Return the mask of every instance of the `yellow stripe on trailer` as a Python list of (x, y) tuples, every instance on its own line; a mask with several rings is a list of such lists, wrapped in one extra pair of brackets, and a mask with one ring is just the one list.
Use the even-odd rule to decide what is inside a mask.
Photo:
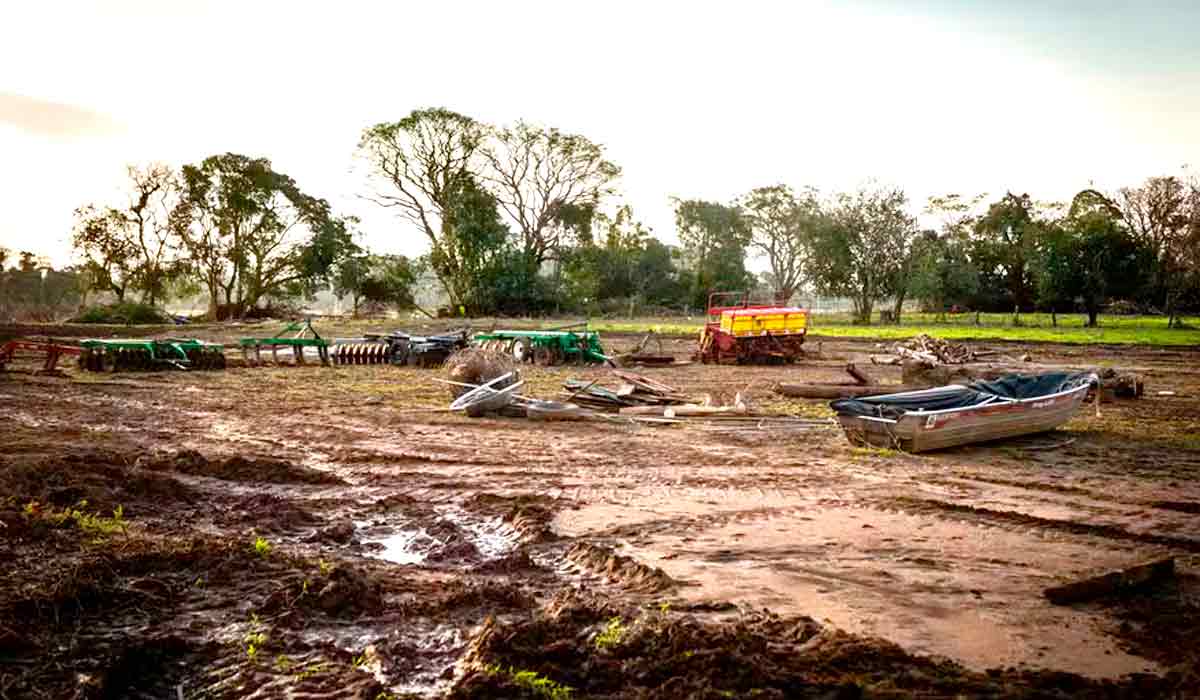
[(769, 335), (800, 334), (805, 332), (807, 324), (807, 313), (803, 309), (787, 308), (767, 308), (765, 309), (730, 309), (722, 312), (720, 328), (725, 332), (736, 337)]

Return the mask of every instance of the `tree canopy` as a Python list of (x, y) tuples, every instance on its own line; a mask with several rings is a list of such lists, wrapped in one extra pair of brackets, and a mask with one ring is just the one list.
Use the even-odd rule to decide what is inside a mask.
[(217, 317), (222, 301), (235, 314), (241, 314), (269, 296), (311, 293), (332, 274), (341, 258), (355, 250), (347, 220), (334, 216), (327, 201), (305, 194), (291, 177), (274, 170), (268, 160), (229, 153), (207, 158), (199, 164), (183, 166), (183, 194), (172, 215), (173, 229), (190, 255), (191, 267), (209, 292), (210, 314)]

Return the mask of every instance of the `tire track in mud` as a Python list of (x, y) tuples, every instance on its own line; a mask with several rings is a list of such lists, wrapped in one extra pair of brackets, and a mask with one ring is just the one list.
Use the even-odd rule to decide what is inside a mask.
[(1200, 552), (1200, 540), (1156, 534), (1132, 532), (1116, 526), (1046, 518), (1013, 511), (1000, 510), (908, 496), (900, 496), (874, 502), (874, 506), (884, 510), (896, 510), (919, 515), (930, 515), (960, 520), (972, 521), (994, 526), (1023, 528), (1120, 541), (1142, 543), (1176, 548), (1192, 552)]

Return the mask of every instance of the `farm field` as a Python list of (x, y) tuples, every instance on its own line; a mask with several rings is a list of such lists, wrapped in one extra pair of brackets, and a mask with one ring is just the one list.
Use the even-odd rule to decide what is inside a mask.
[[(1147, 379), (1146, 397), (1082, 412), (1056, 434), (920, 455), (851, 447), (833, 424), (802, 432), (714, 431), (697, 425), (655, 427), (605, 423), (537, 423), (515, 418), (469, 418), (440, 411), (451, 399), (438, 371), (379, 366), (230, 368), (226, 371), (32, 375), (32, 362), (0, 375), (0, 394), (8, 408), (0, 441), (0, 562), (0, 697), (630, 697), (1191, 697), (1200, 686), (1200, 348), (1132, 345), (1108, 335), (1084, 342), (1060, 328), (1057, 342), (1024, 346), (1039, 362), (1133, 367)], [(899, 368), (869, 366), (876, 341), (847, 338), (856, 327), (820, 326), (821, 356), (793, 366), (753, 367), (690, 365), (638, 370), (689, 395), (728, 402), (739, 392), (761, 411), (819, 419), (832, 416), (825, 402), (776, 398), (774, 382), (838, 380), (850, 360), (889, 383), (899, 383)], [(1154, 590), (1068, 606), (1053, 606), (1041, 594), (1046, 586), (1168, 554), (1176, 554), (1177, 576)], [(530, 367), (522, 394), (556, 399), (565, 379), (606, 380), (604, 367)], [(245, 327), (212, 325), (174, 329), (108, 329), (120, 333), (182, 333), (230, 343)], [(607, 346), (631, 347), (654, 322), (601, 325)], [(689, 356), (692, 330), (663, 328), (665, 352)], [(1191, 336), (1197, 332), (1114, 325), (1100, 331)], [(352, 335), (367, 323), (330, 324), (324, 336)], [(42, 335), (78, 336), (77, 328), (41, 327)]]

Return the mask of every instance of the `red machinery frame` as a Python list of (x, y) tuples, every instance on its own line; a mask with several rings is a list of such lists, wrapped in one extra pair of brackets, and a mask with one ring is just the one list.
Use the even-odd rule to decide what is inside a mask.
[(11, 362), (18, 351), (23, 351), (40, 354), (45, 353), (45, 359), (43, 367), (38, 373), (54, 373), (58, 371), (57, 364), (60, 357), (64, 355), (80, 356), (81, 348), (77, 346), (59, 344), (51, 341), (12, 340), (0, 345), (0, 371), (4, 370), (7, 363)]

